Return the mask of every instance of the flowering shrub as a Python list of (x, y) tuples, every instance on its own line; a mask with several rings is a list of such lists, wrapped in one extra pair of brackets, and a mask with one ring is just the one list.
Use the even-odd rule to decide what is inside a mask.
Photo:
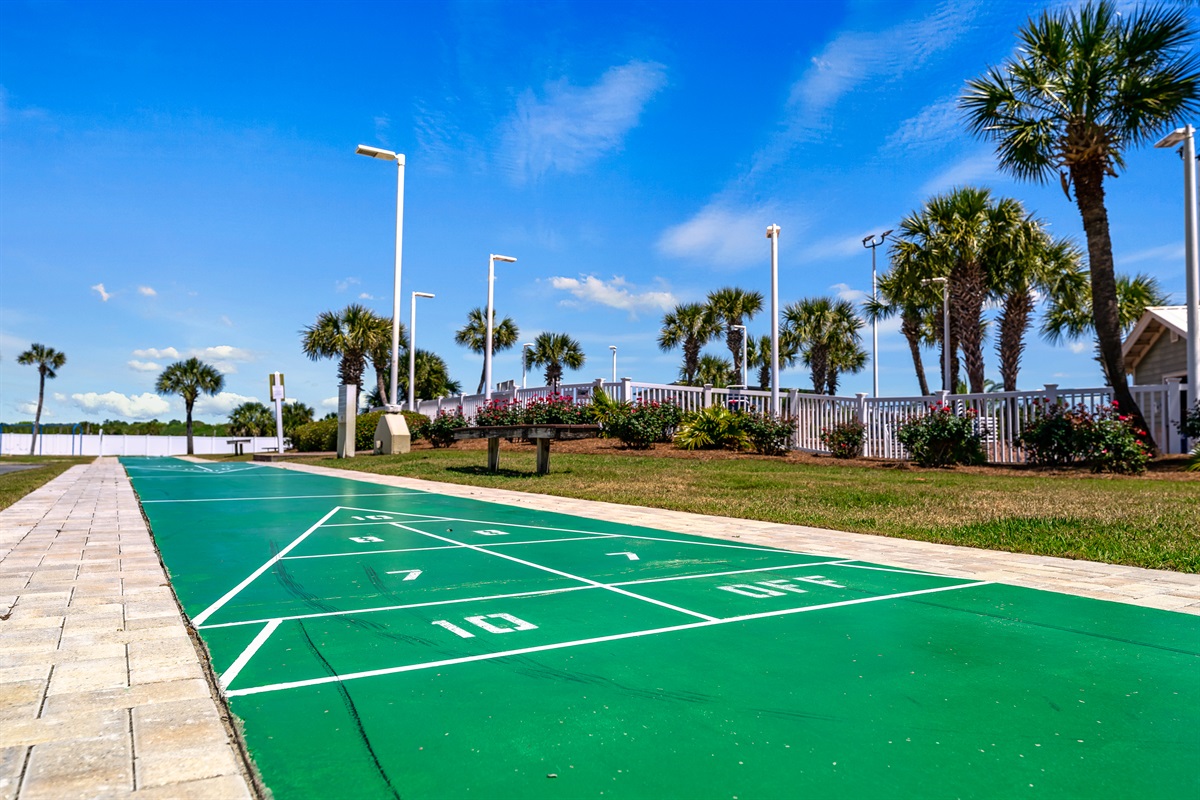
[(900, 425), (895, 434), (896, 439), (905, 447), (913, 461), (919, 466), (934, 467), (953, 466), (957, 464), (976, 465), (986, 461), (982, 443), (982, 430), (973, 410), (969, 409), (960, 417), (950, 405), (941, 403), (931, 404), (928, 415), (910, 418)]
[(588, 404), (576, 404), (570, 397), (554, 394), (544, 397), (536, 397), (523, 402), (519, 400), (494, 399), (477, 409), (474, 419), (475, 426), (496, 425), (565, 424), (585, 424), (592, 421)]
[(467, 421), (460, 406), (450, 413), (444, 410), (438, 412), (437, 416), (431, 420), (424, 433), (434, 448), (448, 447), (454, 444), (453, 431), (458, 428), (467, 427)]
[(741, 426), (755, 452), (764, 455), (783, 455), (791, 449), (792, 436), (795, 430), (795, 419), (779, 417), (772, 414), (749, 411), (747, 412), (736, 412)]
[(1145, 432), (1135, 428), (1130, 416), (1119, 414), (1118, 403), (1114, 402), (1091, 413), (1083, 404), (1071, 407), (1061, 403), (1043, 405), (1035, 402), (1034, 416), (1022, 426), (1022, 430), (1014, 439), (1014, 443), (1023, 448), (1030, 463), (1041, 465), (1059, 465), (1080, 462), (1088, 464), (1095, 472), (1142, 473), (1150, 459), (1150, 453), (1144, 442)]
[(1200, 439), (1200, 402), (1197, 402), (1189, 412), (1185, 413), (1183, 418), (1177, 425), (1180, 434), (1194, 440)]
[(839, 423), (831, 427), (823, 428), (820, 434), (820, 440), (823, 445), (830, 450), (831, 455), (837, 458), (847, 459), (857, 457), (862, 454), (866, 431), (866, 426), (862, 423), (855, 420)]
[(474, 420), (475, 426), (500, 425), (513, 425), (520, 424), (521, 420), (522, 404), (517, 400), (510, 401), (503, 399), (493, 399), (477, 409)]
[(430, 422), (429, 418), (425, 415), (421, 413), (413, 411), (404, 411), (402, 413), (406, 421), (411, 437), (411, 441), (417, 441), (425, 436), (425, 432)]
[(619, 439), (625, 446), (636, 449), (648, 449), (653, 443), (670, 441), (683, 416), (682, 410), (674, 403), (647, 402), (640, 401), (634, 404), (621, 403), (608, 406), (599, 418), (606, 435)]

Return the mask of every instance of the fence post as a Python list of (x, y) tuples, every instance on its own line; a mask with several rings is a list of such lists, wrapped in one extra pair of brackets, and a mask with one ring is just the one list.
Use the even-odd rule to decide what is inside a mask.
[(1165, 380), (1167, 395), (1164, 405), (1165, 417), (1165, 443), (1164, 452), (1170, 454), (1187, 451), (1176, 449), (1183, 444), (1181, 434), (1177, 435), (1182, 419), (1180, 397), (1180, 378), (1169, 378)]
[(1051, 405), (1057, 404), (1058, 400), (1058, 384), (1044, 384), (1044, 389), (1048, 403)]
[(949, 401), (950, 392), (944, 389), (940, 390), (936, 393), (938, 399), (938, 403), (947, 406), (949, 405), (948, 399)]
[(632, 384), (632, 380), (628, 377), (621, 378), (621, 395), (620, 400), (623, 402), (632, 402), (633, 397)]
[(603, 378), (597, 378), (594, 382), (594, 387), (592, 393), (593, 402), (596, 395), (600, 392), (604, 392), (604, 384), (605, 382)]
[(872, 433), (867, 426), (867, 410), (866, 403), (867, 393), (861, 392), (855, 394), (856, 400), (856, 418), (858, 422), (866, 428), (867, 435), (864, 438), (864, 456), (871, 457), (875, 455), (873, 448), (873, 437)]
[(702, 407), (706, 408), (712, 405), (712, 393), (713, 385), (707, 383), (703, 385), (702, 402)]

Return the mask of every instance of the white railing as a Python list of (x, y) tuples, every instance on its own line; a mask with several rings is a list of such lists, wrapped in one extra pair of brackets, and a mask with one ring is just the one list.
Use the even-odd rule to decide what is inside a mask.
[[(929, 396), (871, 398), (862, 393), (852, 397), (816, 395), (793, 390), (780, 395), (781, 414), (796, 420), (793, 448), (812, 453), (828, 453), (820, 439), (822, 431), (839, 423), (858, 420), (866, 426), (864, 456), (902, 460), (908, 456), (894, 435), (902, 422), (928, 413), (932, 403), (949, 402), (960, 414), (972, 409), (982, 430), (988, 460), (997, 463), (1024, 463), (1024, 453), (1012, 442), (1039, 403), (1063, 403), (1093, 411), (1112, 402), (1112, 391), (1108, 387), (1064, 389), (1049, 383), (1042, 390), (953, 395), (940, 393)], [(559, 393), (585, 403), (598, 386), (618, 401), (670, 402), (688, 412), (719, 404), (766, 413), (770, 407), (770, 391), (731, 388), (697, 387), (639, 382), (626, 379), (619, 382), (600, 382), (559, 386)], [(1130, 387), (1157, 445), (1166, 454), (1187, 453), (1187, 444), (1176, 430), (1183, 408), (1178, 380), (1162, 384)], [(417, 410), (432, 417), (441, 409), (461, 408), (469, 421), (483, 402), (482, 394), (420, 402)], [(493, 398), (526, 400), (551, 394), (549, 387), (493, 393)]]
[[(162, 456), (185, 455), (187, 451), (187, 436), (90, 434), (38, 434), (34, 454), (50, 456), (82, 455), (87, 456)], [(235, 453), (235, 445), (228, 440), (236, 439), (243, 440), (244, 453), (266, 452), (275, 449), (278, 443), (276, 437), (238, 437), (224, 436), (193, 436), (194, 454), (202, 455)], [(5, 430), (0, 436), (0, 455), (29, 455), (32, 433), (22, 433)]]

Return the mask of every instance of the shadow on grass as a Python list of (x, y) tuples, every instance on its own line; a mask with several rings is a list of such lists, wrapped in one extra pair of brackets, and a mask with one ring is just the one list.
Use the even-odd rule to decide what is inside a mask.
[(488, 469), (484, 466), (453, 466), (451, 467), (446, 467), (446, 471), (459, 474), (480, 477), (500, 477), (523, 478), (539, 478), (543, 477), (535, 472), (523, 471), (501, 468), (494, 471)]

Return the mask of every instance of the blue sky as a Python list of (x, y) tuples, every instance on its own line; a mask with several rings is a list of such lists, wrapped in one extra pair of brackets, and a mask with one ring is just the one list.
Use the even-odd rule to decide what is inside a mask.
[[(769, 224), (780, 224), (780, 304), (828, 293), (859, 300), (870, 291), (870, 258), (862, 236), (890, 228), (932, 195), (969, 182), (1021, 200), (1058, 234), (1083, 241), (1078, 212), (1058, 188), (1020, 184), (996, 172), (990, 147), (964, 133), (954, 102), (965, 81), (1012, 53), (1018, 26), (1040, 6), (1026, 2), (668, 3), (85, 3), (8, 1), (0, 12), (0, 420), (31, 419), (37, 392), (36, 370), (15, 364), (16, 355), (35, 340), (66, 352), (69, 362), (47, 386), (45, 420), (182, 417), (181, 401), (153, 395), (154, 377), (169, 362), (196, 354), (225, 371), (226, 393), (200, 403), (198, 417), (216, 422), (243, 399), (267, 400), (267, 373), (284, 371), (289, 395), (326, 412), (336, 394), (336, 363), (304, 358), (298, 333), (320, 313), (358, 301), (391, 316), (395, 167), (353, 154), (359, 142), (406, 153), (402, 316), (407, 324), (409, 291), (436, 293), (418, 309), (418, 346), (440, 353), (469, 392), (478, 382), (482, 359), (452, 343), (470, 308), (485, 304), (488, 253), (511, 254), (520, 261), (497, 266), (496, 308), (516, 321), (526, 342), (542, 331), (568, 332), (582, 343), (588, 363), (566, 381), (608, 377), (615, 344), (620, 375), (664, 383), (675, 379), (682, 354), (659, 352), (655, 341), (664, 310), (728, 284), (769, 293)], [(1107, 185), (1117, 270), (1149, 273), (1183, 303), (1182, 176), (1176, 156), (1149, 148), (1128, 154), (1126, 172)], [(1088, 345), (1051, 347), (1031, 332), (1020, 387), (1098, 385), (1102, 381)], [(893, 323), (880, 327), (880, 393), (914, 395), (918, 388), (905, 343)], [(520, 379), (519, 349), (496, 354), (494, 380)], [(843, 380), (842, 393), (871, 390), (871, 368)], [(783, 372), (784, 386), (810, 386), (803, 368)], [(766, 312), (750, 322), (752, 336), (770, 331)], [(999, 379), (993, 341), (988, 341), (988, 376)], [(936, 376), (938, 353), (928, 351), (926, 369)]]

